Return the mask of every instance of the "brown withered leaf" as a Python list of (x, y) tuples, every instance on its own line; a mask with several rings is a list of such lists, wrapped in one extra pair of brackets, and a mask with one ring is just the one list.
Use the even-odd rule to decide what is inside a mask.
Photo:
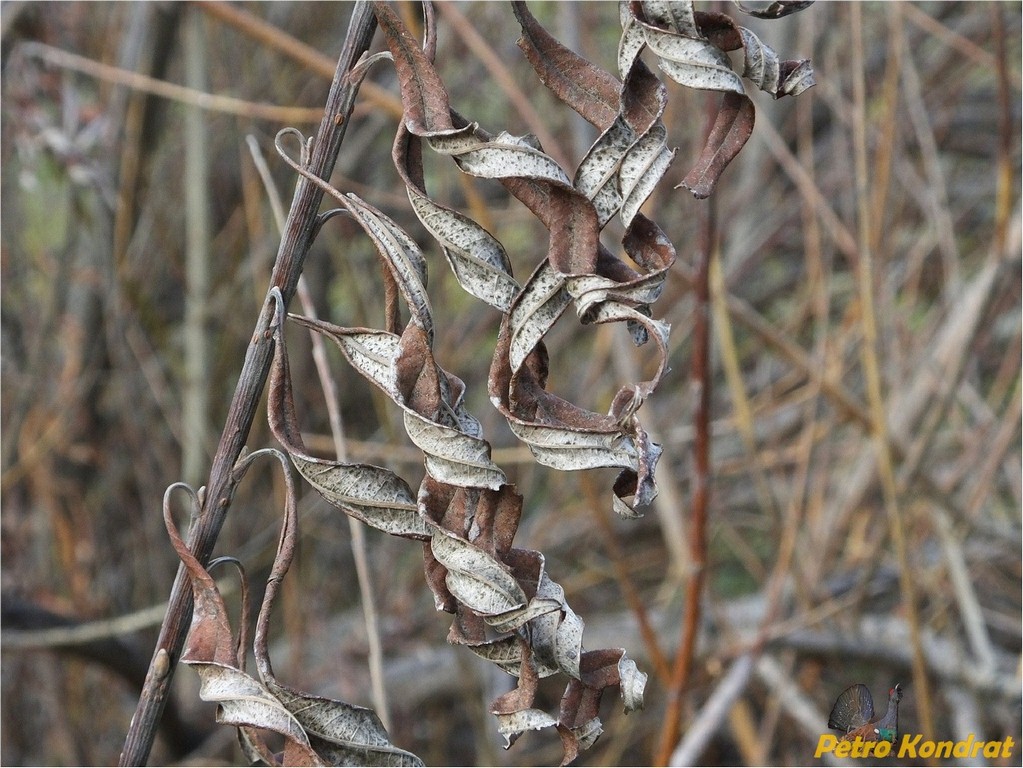
[(701, 199), (709, 197), (722, 173), (728, 165), (745, 145), (752, 133), (755, 117), (755, 110), (752, 102), (746, 95), (728, 92), (723, 97), (713, 127), (698, 161), (683, 181), (683, 185), (691, 191), (696, 198)]
[(615, 77), (563, 45), (543, 28), (532, 15), (523, 1), (517, 0), (511, 4), (521, 26), (522, 34), (517, 43), (546, 87), (588, 121), (603, 132), (618, 118), (621, 84)]
[[(259, 681), (244, 671), (246, 649), (241, 647), (245, 633), (239, 633), (239, 649), (233, 649), (232, 632), (223, 600), (209, 572), (190, 553), (176, 530), (165, 498), (164, 515), (169, 536), (192, 582), (196, 606), (189, 640), (181, 660), (199, 673), (201, 699), (218, 704), (216, 721), (237, 727), (243, 751), (249, 759), (271, 765), (339, 765), (422, 766), (420, 759), (392, 745), (377, 717), (370, 711), (341, 702), (305, 694), (280, 685), (273, 676), (267, 650), (270, 617), (281, 580), (286, 576), (294, 551), (297, 522), (294, 485), (285, 457), (273, 450), (286, 470), (287, 501), (280, 539), (257, 624), (254, 648), (260, 675)], [(284, 750), (280, 756), (273, 754), (261, 735), (267, 730), (284, 736)], [(243, 577), (241, 627), (248, 625), (248, 593)], [(241, 460), (234, 471), (239, 480), (255, 457), (266, 452), (260, 451)]]
[(181, 537), (173, 520), (170, 504), (171, 492), (177, 489), (188, 489), (194, 515), (198, 513), (200, 506), (198, 500), (188, 487), (183, 484), (174, 484), (165, 493), (163, 505), (164, 524), (172, 545), (184, 566), (192, 587), (194, 605), (189, 633), (182, 655), (182, 661), (190, 660), (226, 665), (234, 665), (236, 657), (235, 643), (226, 608), (214, 579), (190, 551)]
[(401, 21), (389, 3), (374, 2), (374, 13), (392, 54), (400, 85), (406, 127), (415, 134), (452, 130), (446, 93), (440, 78), (423, 49)]

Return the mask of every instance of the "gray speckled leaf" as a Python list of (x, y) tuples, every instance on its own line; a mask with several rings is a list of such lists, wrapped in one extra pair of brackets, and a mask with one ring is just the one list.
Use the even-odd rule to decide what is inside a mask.
[(326, 500), (376, 529), (395, 535), (424, 540), (430, 538), (430, 532), (418, 511), (415, 495), (404, 480), (389, 470), (365, 464), (345, 464), (318, 460), (292, 453), (292, 461), (300, 473)]
[(627, 3), (620, 4), (623, 30), (618, 49), (618, 64), (620, 76), (624, 79), (632, 67), (635, 60), (640, 54), (646, 45), (646, 38), (641, 26), (629, 12)]
[(427, 468), (431, 476), (442, 482), (462, 487), (478, 487), (496, 490), (507, 481), (505, 474), (490, 458), (490, 446), (487, 441), (431, 421), (407, 409), (404, 414), (405, 429), (413, 443), (424, 452)]
[(545, 669), (557, 669), (574, 678), (578, 679), (580, 675), (580, 657), (582, 652), (583, 620), (568, 606), (562, 586), (542, 573), (537, 592), (537, 599), (551, 600), (561, 604), (561, 613), (550, 613), (537, 618), (530, 625), (534, 653), (542, 677)]
[(304, 730), (294, 714), (261, 683), (249, 675), (233, 667), (216, 663), (207, 663), (185, 660), (184, 662), (195, 669), (200, 678), (200, 699), (218, 704), (217, 721), (239, 727), (250, 727), (269, 730), (282, 735), (301, 755), (305, 764), (318, 766), (326, 764), (314, 751)]
[(522, 607), (527, 603), (527, 597), (518, 583), (505, 567), (497, 560), (471, 544), (439, 527), (434, 527), (431, 543), (431, 549), (435, 558), (448, 570), (445, 582), (450, 592), (464, 605), (479, 615), (488, 616), (503, 614)]
[(742, 40), (744, 52), (744, 69), (743, 76), (752, 81), (760, 89), (770, 93), (776, 93), (779, 85), (779, 60), (775, 51), (761, 41), (754, 33), (743, 27), (738, 27)]
[(636, 140), (635, 133), (620, 115), (615, 121), (597, 140), (580, 163), (573, 182), (576, 188), (592, 201), (597, 211), (599, 227), (603, 227), (620, 209), (623, 200), (618, 178), (618, 170), (626, 153)]
[(642, 6), (644, 14), (647, 20), (656, 25), (669, 28), (680, 34), (690, 37), (696, 37), (700, 35), (696, 23), (694, 9), (692, 0), (646, 0)]
[(703, 38), (691, 38), (670, 33), (648, 26), (643, 26), (647, 46), (658, 56), (658, 65), (670, 78), (687, 87), (718, 91), (745, 92), (739, 75), (733, 71), (727, 55), (716, 46)]
[(416, 214), (425, 227), (442, 246), (450, 266), (462, 288), (472, 295), (502, 311), (507, 311), (520, 288), (512, 276), (510, 261), (501, 243), (473, 220), (457, 212), (436, 204), (408, 186), (408, 195)]
[[(506, 482), (506, 475), (491, 460), (489, 443), (479, 436), (479, 422), (464, 409), (461, 401), (454, 404), (453, 415), (458, 421), (461, 430), (438, 423), (420, 414), (406, 403), (395, 382), (395, 362), (401, 351), (401, 338), (388, 332), (362, 329), (348, 329), (304, 318), (294, 318), (300, 323), (325, 334), (335, 342), (352, 365), (403, 409), (404, 425), (411, 440), (424, 452), (427, 468), (431, 475), (440, 481), (462, 487), (482, 487), (496, 489)], [(440, 387), (450, 396), (448, 381), (444, 378)], [(427, 364), (433, 365), (432, 357)]]
[(505, 736), (506, 741), (505, 748), (510, 747), (516, 736), (527, 730), (539, 730), (544, 728), (557, 726), (558, 720), (540, 709), (530, 708), (504, 714), (496, 714), (499, 732)]
[(513, 372), (518, 370), (528, 354), (532, 351), (572, 301), (565, 288), (565, 277), (554, 268), (548, 261), (544, 261), (535, 271), (513, 306), (510, 315), (510, 322), (512, 337), (509, 355), (510, 364)]
[(432, 342), (432, 313), (426, 289), (426, 264), (424, 256), (416, 243), (392, 220), (354, 195), (349, 194), (344, 196), (348, 203), (347, 208), (372, 238), (389, 263), (404, 298), (417, 322), (426, 330)]
[(557, 162), (540, 150), (527, 137), (518, 137), (502, 132), (491, 141), (485, 143), (473, 137), (430, 136), (427, 141), (435, 151), (452, 156), (461, 170), (474, 176), (496, 179), (511, 177), (520, 177), (557, 183), (569, 186), (571, 182)]
[(470, 644), (466, 645), (477, 657), (494, 664), (512, 676), (518, 676), (522, 658), (522, 647), (518, 638), (513, 635), (479, 644)]
[(578, 749), (582, 751), (589, 749), (596, 741), (603, 732), (603, 728), (600, 719), (595, 717), (571, 729), (573, 734), (579, 741)]
[(267, 687), (292, 712), (303, 728), (316, 752), (332, 766), (387, 766), (397, 768), (422, 766), (423, 762), (416, 756), (393, 745), (377, 715), (371, 710), (332, 699), (301, 693), (268, 679)]
[(620, 681), (620, 690), (626, 713), (643, 708), (643, 695), (648, 677), (645, 673), (639, 671), (635, 662), (623, 654), (618, 666)]
[(577, 470), (604, 467), (618, 467), (639, 468), (634, 442), (617, 430), (611, 429), (605, 432), (590, 431), (576, 428), (535, 425), (509, 419), (509, 425), (515, 435), (527, 445), (539, 463), (561, 470)]
[[(567, 290), (572, 298), (578, 315), (588, 322), (596, 322), (612, 320), (628, 320), (637, 319), (631, 314), (614, 311), (605, 311), (601, 308), (604, 303), (611, 302), (617, 305), (621, 302), (626, 302), (633, 306), (650, 304), (658, 299), (663, 287), (663, 273), (654, 273), (628, 284), (623, 284), (598, 276), (584, 276), (570, 279), (567, 284)], [(669, 327), (662, 323), (663, 328)], [(643, 316), (644, 320), (650, 319)]]
[(674, 152), (666, 148), (667, 131), (659, 120), (649, 131), (636, 142), (622, 161), (619, 175), (622, 198), (621, 209), (622, 223), (628, 226), (660, 180), (670, 165), (674, 156)]
[(303, 318), (296, 318), (297, 321), (327, 334), (339, 347), (352, 366), (394, 400), (399, 399), (394, 380), (394, 360), (398, 353), (400, 337), (382, 330), (328, 328), (321, 324), (314, 325)]
[(539, 617), (559, 611), (562, 607), (559, 601), (534, 597), (525, 607), (513, 610), (496, 616), (486, 617), (486, 623), (498, 632), (510, 632)]

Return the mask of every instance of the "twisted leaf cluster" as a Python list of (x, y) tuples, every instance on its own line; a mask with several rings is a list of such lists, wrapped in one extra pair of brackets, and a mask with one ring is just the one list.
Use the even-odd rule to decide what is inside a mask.
[[(434, 64), (435, 29), (431, 5), (426, 3), (425, 40), (421, 45), (387, 3), (377, 3), (374, 10), (399, 79), (404, 114), (393, 143), (392, 158), (418, 219), (442, 247), (451, 271), (464, 290), (503, 313), (488, 380), (489, 399), (540, 463), (561, 470), (620, 467), (612, 504), (617, 513), (631, 518), (657, 495), (654, 472), (661, 450), (645, 432), (636, 414), (666, 372), (668, 325), (650, 312), (677, 254), (668, 236), (639, 210), (673, 160), (662, 118), (667, 89), (639, 56), (649, 48), (663, 73), (686, 86), (724, 92), (713, 134), (684, 183), (698, 197), (705, 197), (753, 130), (753, 108), (741, 78), (777, 96), (797, 93), (814, 83), (808, 62), (783, 62), (751, 33), (723, 15), (695, 12), (690, 2), (621, 3), (622, 32), (616, 77), (564, 47), (536, 21), (522, 1), (511, 4), (523, 32), (519, 45), (544, 85), (602, 132), (570, 177), (531, 136), (492, 135), (456, 112)], [(454, 615), (448, 638), (517, 677), (517, 686), (490, 706), (509, 745), (525, 730), (553, 727), (560, 733), (567, 764), (600, 735), (599, 704), (605, 689), (618, 686), (627, 712), (642, 705), (646, 677), (622, 649), (584, 650), (582, 619), (568, 606), (563, 589), (549, 576), (541, 552), (513, 547), (524, 501), (492, 458), (478, 420), (465, 408), (463, 382), (436, 363), (426, 260), (417, 243), (386, 215), (353, 194), (343, 194), (308, 172), (281, 148), (290, 129), (277, 137), (280, 154), (306, 179), (323, 187), (372, 239), (383, 267), (386, 325), (381, 329), (343, 327), (293, 315), (293, 321), (334, 341), (350, 364), (401, 409), (407, 434), (425, 455), (426, 476), (417, 491), (385, 467), (325, 460), (310, 455), (303, 445), (293, 402), (280, 294), (271, 292), (276, 315), (268, 410), (271, 429), (302, 476), (328, 501), (376, 529), (423, 542), (426, 578), (438, 609)], [(654, 342), (659, 361), (652, 379), (620, 387), (607, 414), (591, 412), (546, 390), (550, 362), (542, 339), (570, 306), (583, 324), (625, 322), (636, 344)], [(523, 284), (516, 280), (503, 245), (471, 218), (434, 200), (425, 187), (423, 148), (450, 158), (463, 173), (498, 181), (550, 231), (547, 249)], [(538, 679), (562, 673), (568, 681), (556, 716), (533, 707)], [(601, 244), (600, 231), (617, 216), (625, 228), (622, 244), (628, 263)], [(384, 741), (359, 759), (390, 764), (412, 758), (390, 746)], [(744, 51), (743, 73), (733, 72), (726, 50)], [(400, 302), (410, 315), (403, 324)]]
[[(276, 457), (285, 471), (286, 501), (277, 552), (257, 620), (253, 648), (259, 678), (246, 673), (247, 632), (250, 609), (245, 571), (235, 558), (218, 558), (204, 568), (183, 542), (172, 519), (169, 502), (174, 489), (187, 492), (193, 515), (197, 515), (201, 506), (199, 496), (181, 482), (170, 487), (164, 498), (164, 518), (167, 531), (190, 579), (194, 600), (192, 626), (180, 661), (194, 668), (200, 677), (200, 698), (218, 704), (217, 721), (237, 727), (241, 749), (251, 764), (284, 765), (368, 765), (410, 768), (423, 765), (416, 756), (391, 744), (378, 717), (372, 710), (295, 690), (277, 681), (268, 656), (269, 620), (281, 583), (293, 560), (297, 531), (296, 497), (293, 474), (283, 454), (271, 448), (245, 456), (232, 470), (239, 480), (260, 455)], [(210, 571), (224, 563), (236, 565), (242, 581), (242, 608), (238, 638), (234, 638), (225, 604)], [(263, 735), (268, 730), (284, 737), (284, 752), (278, 756), (269, 747)], [(277, 288), (272, 291), (280, 299)]]

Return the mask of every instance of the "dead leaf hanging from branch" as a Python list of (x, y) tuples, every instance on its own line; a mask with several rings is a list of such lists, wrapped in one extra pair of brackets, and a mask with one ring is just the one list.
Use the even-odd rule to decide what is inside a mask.
[[(246, 635), (249, 611), (244, 571), (240, 571), (243, 585), (239, 640), (235, 643), (224, 601), (209, 571), (224, 559), (214, 561), (205, 569), (192, 555), (178, 533), (170, 512), (170, 492), (181, 485), (170, 487), (164, 501), (164, 521), (172, 543), (186, 569), (193, 590), (195, 609), (188, 639), (181, 661), (195, 669), (201, 679), (200, 698), (218, 704), (217, 721), (237, 727), (242, 750), (251, 762), (269, 765), (323, 765), (422, 766), (420, 759), (392, 745), (380, 721), (372, 711), (337, 700), (314, 696), (281, 685), (274, 676), (268, 654), (269, 622), (276, 596), (293, 559), (297, 530), (295, 489), (290, 466), (283, 454), (273, 449), (264, 449), (243, 458), (233, 470), (239, 481), (256, 458), (264, 455), (275, 456), (285, 471), (286, 501), (281, 536), (257, 622), (253, 646), (259, 679), (245, 673)], [(274, 732), (284, 737), (284, 750), (280, 755), (272, 753), (261, 732)], [(188, 489), (196, 511), (198, 507), (195, 495)], [(275, 301), (280, 299), (279, 290), (275, 288)]]

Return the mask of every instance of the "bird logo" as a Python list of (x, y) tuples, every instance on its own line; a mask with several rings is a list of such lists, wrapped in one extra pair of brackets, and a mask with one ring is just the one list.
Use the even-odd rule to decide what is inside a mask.
[(881, 716), (875, 717), (874, 706), (869, 689), (864, 684), (855, 684), (843, 691), (836, 701), (829, 716), (828, 727), (842, 733), (842, 741), (854, 741), (858, 738), (863, 741), (886, 741), (894, 743), (898, 737), (898, 707), (902, 697), (901, 685), (897, 684), (889, 690), (887, 711)]

